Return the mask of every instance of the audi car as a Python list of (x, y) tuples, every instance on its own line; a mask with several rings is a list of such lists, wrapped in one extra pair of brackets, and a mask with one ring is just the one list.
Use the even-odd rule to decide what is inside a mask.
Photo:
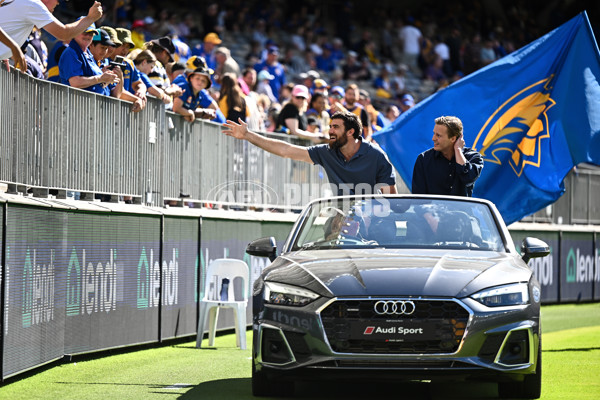
[(376, 196), (347, 196), (316, 200), (307, 205), (294, 225), (278, 257), (275, 238), (260, 238), (248, 244), (247, 251), (250, 255), (270, 258), (272, 262), (253, 285), (253, 340), (252, 389), (254, 395), (263, 396), (292, 394), (295, 380), (310, 381), (315, 379), (418, 380), (436, 381), (446, 379), (497, 383), (500, 397), (538, 398), (541, 390), (540, 286), (527, 264), (528, 259), (549, 254), (549, 246), (536, 238), (525, 238), (518, 253), (497, 208), (487, 200), (447, 196), (380, 195)]

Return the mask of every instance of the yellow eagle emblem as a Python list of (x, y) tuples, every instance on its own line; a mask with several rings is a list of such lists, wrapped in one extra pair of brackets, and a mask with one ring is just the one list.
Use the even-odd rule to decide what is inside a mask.
[(528, 164), (539, 168), (541, 157), (541, 140), (550, 137), (548, 119), (546, 112), (557, 103), (550, 96), (550, 85), (554, 76), (550, 77), (535, 83), (517, 93), (501, 105), (489, 118), (481, 129), (476, 138), (473, 147), (480, 152), (485, 161), (500, 164), (508, 162), (517, 176), (521, 176), (524, 166)]

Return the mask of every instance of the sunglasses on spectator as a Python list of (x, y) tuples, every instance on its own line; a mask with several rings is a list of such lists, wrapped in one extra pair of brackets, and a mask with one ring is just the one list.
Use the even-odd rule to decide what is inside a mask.
[(300, 96), (299, 96), (294, 97), (297, 99), (307, 100), (309, 100), (304, 97)]

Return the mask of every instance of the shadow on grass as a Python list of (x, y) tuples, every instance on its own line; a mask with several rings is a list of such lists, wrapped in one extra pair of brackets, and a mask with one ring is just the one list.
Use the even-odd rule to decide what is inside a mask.
[[(388, 383), (356, 382), (310, 382), (296, 382), (295, 386), (290, 382), (290, 388), (294, 387), (294, 392), (288, 396), (269, 397), (273, 400), (290, 398), (307, 400), (366, 399), (396, 399), (400, 398), (415, 400), (470, 399), (497, 399), (497, 389), (495, 384), (466, 382), (458, 383), (398, 382)], [(225, 400), (245, 400), (263, 398), (251, 396), (251, 378), (239, 378), (210, 381), (198, 384), (178, 398), (187, 400), (198, 399)]]
[(575, 348), (555, 349), (549, 349), (547, 350), (545, 349), (541, 351), (543, 352), (585, 352), (597, 350), (600, 350), (600, 347), (592, 347), (588, 348)]

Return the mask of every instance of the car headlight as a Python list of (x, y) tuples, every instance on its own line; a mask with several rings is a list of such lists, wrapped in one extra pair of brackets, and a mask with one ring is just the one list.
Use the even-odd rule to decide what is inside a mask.
[(510, 306), (519, 305), (524, 305), (529, 303), (528, 284), (526, 283), (517, 283), (513, 284), (505, 285), (483, 290), (470, 296), (485, 306), (492, 307)]
[(309, 290), (294, 286), (279, 283), (269, 282), (265, 282), (264, 297), (265, 302), (272, 304), (290, 306), (304, 306), (319, 297), (319, 295)]

